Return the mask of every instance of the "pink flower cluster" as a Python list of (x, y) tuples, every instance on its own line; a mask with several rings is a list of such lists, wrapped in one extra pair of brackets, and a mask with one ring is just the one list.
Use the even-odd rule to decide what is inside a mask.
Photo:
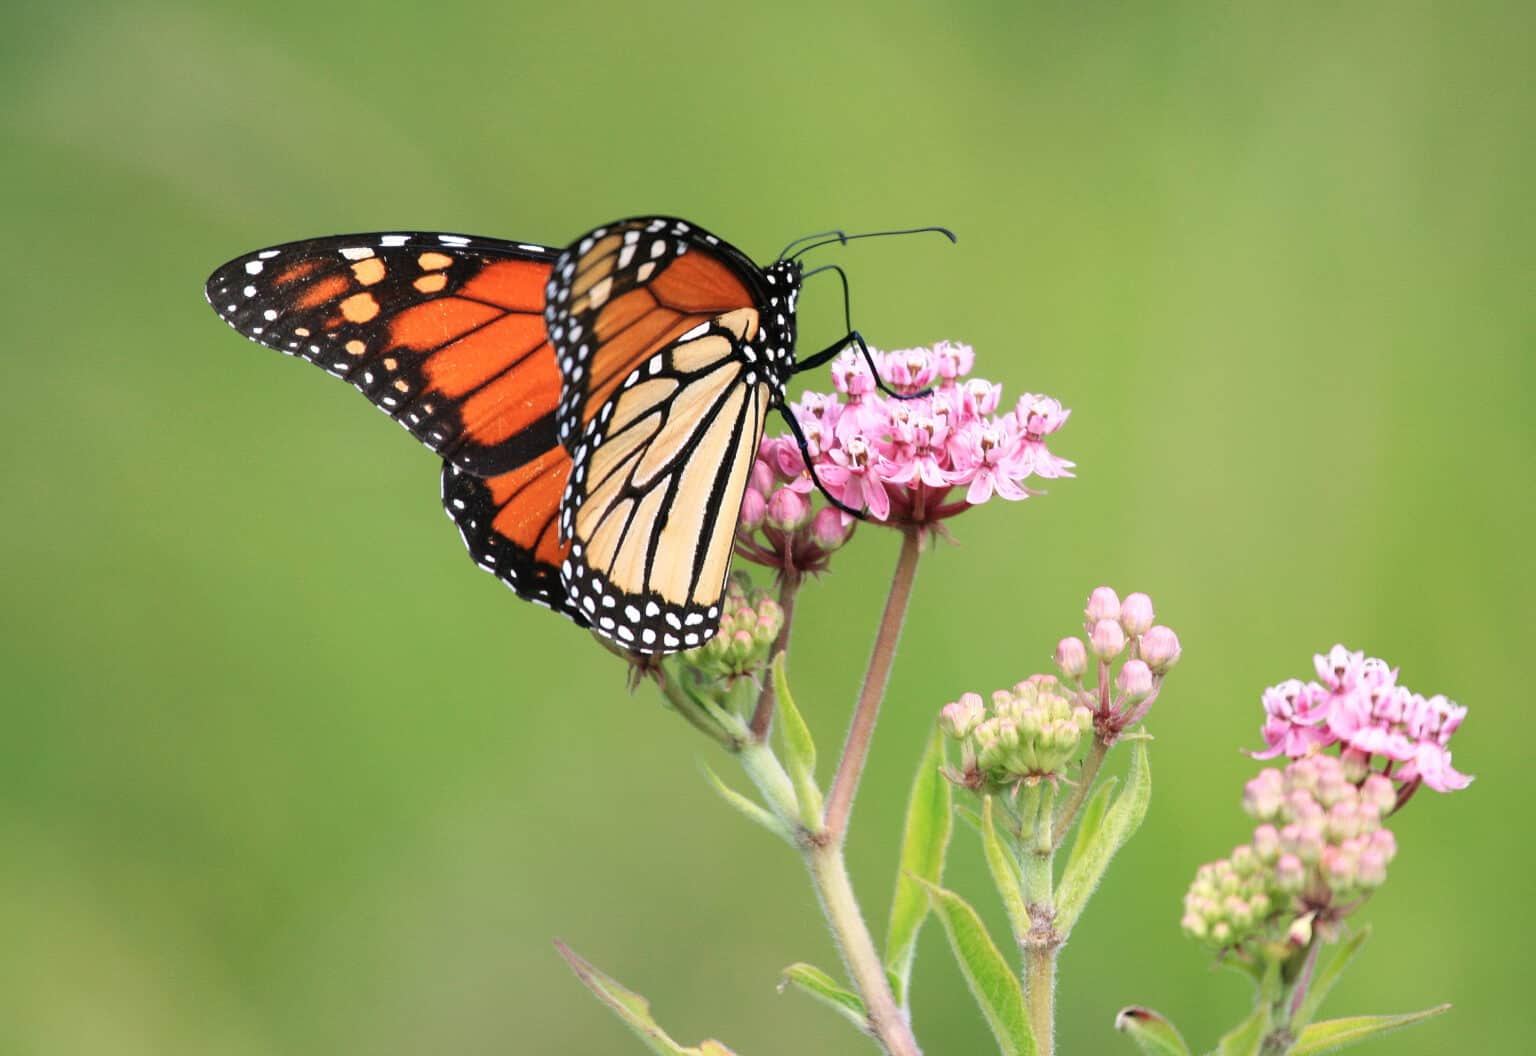
[(1252, 940), (1306, 945), (1317, 927), (1330, 935), (1338, 923), (1360, 905), (1361, 899), (1385, 882), (1387, 866), (1397, 854), (1397, 841), (1382, 821), (1397, 805), (1398, 793), (1387, 776), (1372, 774), (1357, 783), (1337, 756), (1317, 755), (1295, 761), (1283, 770), (1267, 769), (1245, 785), (1243, 809), (1260, 822), (1250, 842), (1235, 849), (1230, 857), (1201, 867), (1185, 898), (1184, 930), (1193, 936), (1217, 948), (1236, 948)]
[(1314, 657), (1318, 681), (1289, 680), (1264, 691), (1263, 702), (1266, 718), (1262, 731), (1268, 750), (1254, 753), (1254, 758), (1303, 757), (1337, 745), (1346, 765), (1361, 774), (1376, 769), (1379, 756), (1381, 773), (1400, 783), (1400, 802), (1420, 783), (1441, 792), (1464, 789), (1473, 779), (1452, 768), (1449, 740), (1464, 719), (1467, 709), (1440, 695), (1426, 698), (1397, 684), (1398, 671), (1382, 661), (1337, 645), (1327, 654)]
[[(1025, 393), (1012, 408), (999, 415), (1002, 386), (969, 375), (975, 359), (968, 345), (939, 341), (937, 345), (888, 352), (870, 351), (887, 387), (904, 395), (928, 392), (910, 399), (896, 399), (881, 392), (865, 358), (855, 350), (845, 351), (831, 366), (836, 394), (808, 393), (790, 408), (806, 435), (815, 475), (835, 499), (884, 523), (929, 525), (996, 497), (1020, 501), (1033, 493), (1023, 483), (1031, 477), (1051, 478), (1071, 476), (1072, 463), (1049, 452), (1045, 440), (1062, 426), (1070, 413), (1051, 397)], [(800, 480), (807, 468), (796, 441), (790, 436), (764, 441), (761, 458), (791, 480)]]

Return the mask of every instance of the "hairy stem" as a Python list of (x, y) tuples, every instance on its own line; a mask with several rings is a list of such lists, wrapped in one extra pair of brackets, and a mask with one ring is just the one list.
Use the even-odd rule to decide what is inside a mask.
[(840, 843), (807, 841), (804, 855), (824, 912), (852, 981), (864, 1002), (870, 1030), (890, 1056), (920, 1056), (920, 1050), (908, 1024), (893, 995), (880, 957), (859, 908), (845, 864)]
[(1054, 852), (1057, 839), (1053, 827), (1054, 787), (1048, 785), (1035, 790), (1034, 819), (1025, 818), (1021, 858), (1026, 906), (1032, 927), (1025, 939), (1024, 990), (1037, 1056), (1054, 1056), (1054, 995), (1056, 959), (1063, 940), (1055, 928), (1056, 908), (1054, 904)]
[[(786, 651), (789, 643), (795, 600), (801, 581), (801, 575), (791, 567), (783, 570), (779, 585), (778, 602), (783, 614), (783, 623), (774, 644), (771, 656), (776, 656)], [(768, 677), (764, 684), (750, 722), (751, 737), (760, 742), (766, 740), (770, 730), (776, 703), (776, 697), (773, 679)]]
[(1107, 753), (1110, 744), (1096, 737), (1083, 763), (1077, 782), (1061, 807), (1053, 826), (1054, 840), (1057, 845), (1064, 838), (1093, 785)]
[(897, 644), (910, 599), (920, 551), (920, 537), (917, 528), (908, 528), (905, 532), (893, 579), (855, 711), (832, 785), (824, 817), (823, 837), (829, 844), (841, 846), (857, 788), (868, 753), (879, 710), (888, 682)]

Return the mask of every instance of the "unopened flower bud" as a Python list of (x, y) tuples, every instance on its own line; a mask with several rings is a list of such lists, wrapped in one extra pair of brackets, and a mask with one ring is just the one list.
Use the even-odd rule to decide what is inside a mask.
[(1131, 703), (1139, 702), (1151, 693), (1153, 686), (1153, 675), (1147, 664), (1140, 660), (1135, 659), (1127, 661), (1122, 667), (1115, 684)]
[(1270, 819), (1277, 816), (1285, 796), (1284, 779), (1280, 771), (1273, 769), (1267, 769), (1245, 784), (1243, 799), (1243, 808), (1250, 815), (1259, 819)]
[(1387, 857), (1373, 847), (1368, 847), (1360, 853), (1357, 871), (1357, 880), (1361, 887), (1368, 889), (1379, 887), (1386, 880)]
[(758, 492), (764, 499), (772, 491), (777, 481), (776, 475), (770, 465), (762, 459), (756, 459), (753, 464), (749, 479), (749, 490)]
[(939, 726), (945, 735), (958, 740), (967, 737), (981, 722), (985, 717), (985, 708), (979, 695), (974, 693), (965, 693), (956, 701), (944, 706), (940, 713)]
[(1280, 856), (1275, 865), (1274, 878), (1277, 889), (1286, 894), (1298, 894), (1304, 889), (1306, 880), (1306, 867), (1296, 855), (1287, 853)]
[(1375, 806), (1380, 814), (1385, 815), (1396, 806), (1397, 792), (1391, 780), (1380, 774), (1373, 774), (1366, 778), (1360, 788), (1361, 801)]
[(826, 506), (817, 511), (812, 521), (811, 530), (812, 541), (824, 551), (835, 550), (847, 542), (853, 531), (854, 521), (841, 511), (831, 506)]
[(738, 525), (740, 531), (749, 533), (757, 530), (763, 522), (767, 511), (767, 501), (762, 492), (749, 487), (744, 494)]
[(1068, 679), (1079, 679), (1087, 670), (1087, 652), (1082, 639), (1075, 637), (1061, 639), (1056, 649), (1054, 662)]
[(1119, 619), (1128, 636), (1142, 635), (1153, 626), (1154, 611), (1151, 599), (1144, 593), (1137, 592), (1126, 596), (1120, 604)]
[(1090, 596), (1085, 612), (1085, 629), (1090, 630), (1099, 622), (1105, 620), (1119, 621), (1121, 604), (1115, 591), (1111, 587), (1103, 586), (1094, 590)]
[(1111, 661), (1123, 651), (1126, 645), (1124, 632), (1119, 623), (1112, 618), (1103, 618), (1093, 625), (1090, 638), (1090, 644), (1095, 655), (1102, 661)]
[(1140, 655), (1154, 673), (1162, 674), (1175, 665), (1179, 660), (1181, 653), (1180, 643), (1175, 633), (1165, 626), (1158, 625), (1152, 627), (1141, 636)]
[(774, 491), (768, 500), (766, 522), (772, 527), (785, 532), (793, 532), (808, 525), (811, 519), (810, 505), (805, 496), (789, 487), (781, 487)]

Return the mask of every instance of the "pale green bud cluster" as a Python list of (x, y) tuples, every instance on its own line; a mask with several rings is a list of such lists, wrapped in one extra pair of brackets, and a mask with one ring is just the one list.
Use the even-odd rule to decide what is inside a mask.
[(682, 655), (683, 661), (706, 679), (733, 679), (761, 673), (769, 665), (773, 646), (783, 625), (783, 610), (768, 592), (755, 589), (742, 577), (732, 577), (723, 601), (720, 626), (717, 635), (703, 645)]
[(1386, 880), (1386, 866), (1396, 854), (1395, 838), (1381, 823), (1395, 805), (1396, 793), (1391, 781), (1375, 773), (1356, 786), (1337, 757), (1320, 755), (1300, 759), (1283, 770), (1267, 769), (1245, 786), (1244, 810), (1260, 821), (1250, 844), (1237, 847), (1230, 858), (1202, 866), (1185, 897), (1182, 925), (1188, 935), (1217, 948), (1230, 948), (1252, 940), (1297, 943), (1309, 942), (1315, 923), (1332, 924)]
[(1078, 756), (1084, 734), (1092, 729), (1092, 712), (1072, 700), (1070, 694), (1053, 676), (1037, 675), (1008, 689), (994, 692), (989, 703), (973, 692), (942, 708), (939, 720), (942, 733), (961, 744), (964, 782), (975, 787), (1002, 787), (1061, 776), (1068, 762)]

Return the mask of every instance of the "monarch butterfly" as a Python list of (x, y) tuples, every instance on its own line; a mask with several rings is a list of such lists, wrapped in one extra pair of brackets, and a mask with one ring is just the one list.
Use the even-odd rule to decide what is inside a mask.
[(799, 239), (766, 268), (695, 224), (669, 217), (639, 217), (597, 227), (563, 250), (532, 243), (438, 233), (346, 235), (289, 243), (238, 257), (215, 270), (204, 290), (210, 304), (232, 328), (264, 345), (304, 359), (349, 382), (443, 459), (442, 500), (473, 559), (527, 600), (553, 609), (634, 653), (659, 654), (695, 647), (715, 634), (743, 491), (770, 408), (783, 408), (790, 374), (826, 361), (852, 342), (864, 346), (857, 331), (796, 364), (796, 303), (803, 276), (798, 253), (826, 242)]

